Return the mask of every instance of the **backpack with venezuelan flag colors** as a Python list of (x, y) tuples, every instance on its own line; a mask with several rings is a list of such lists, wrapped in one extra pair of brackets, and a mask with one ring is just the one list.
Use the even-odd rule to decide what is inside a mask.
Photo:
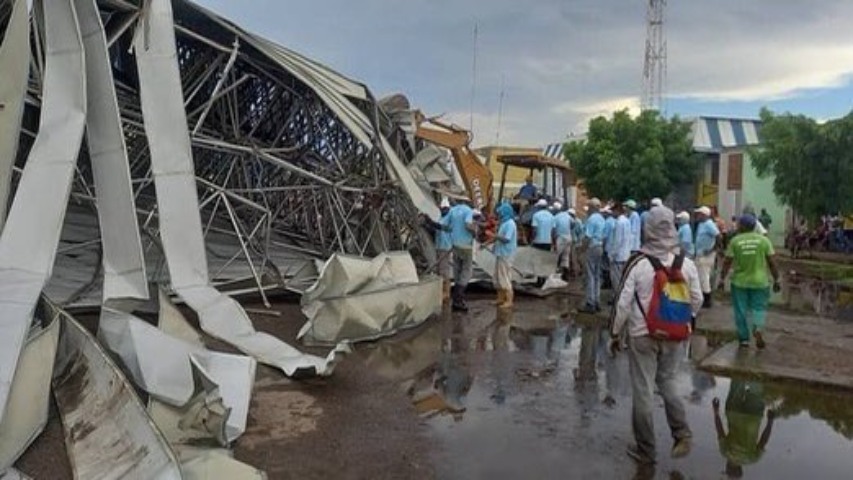
[(639, 298), (635, 292), (635, 299), (645, 319), (650, 336), (661, 340), (680, 341), (689, 338), (691, 331), (692, 310), (690, 300), (690, 290), (681, 270), (685, 255), (677, 255), (669, 268), (665, 267), (657, 258), (646, 256), (652, 265), (655, 273), (653, 293), (647, 311), (644, 310)]

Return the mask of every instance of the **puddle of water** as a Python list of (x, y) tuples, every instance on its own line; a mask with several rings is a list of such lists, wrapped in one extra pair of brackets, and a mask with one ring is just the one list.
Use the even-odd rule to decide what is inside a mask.
[(813, 313), (821, 317), (830, 318), (842, 321), (853, 321), (853, 285), (850, 278), (841, 278), (827, 279), (794, 269), (788, 269), (782, 272), (782, 291), (771, 295), (771, 304), (784, 307), (795, 311)]
[[(582, 327), (543, 308), (514, 314), (476, 305), (470, 316), (446, 316), (405, 337), (379, 343), (356, 352), (368, 366), (406, 389), (440, 449), (435, 460), (440, 478), (629, 478), (636, 473), (634, 465), (623, 452), (632, 441), (630, 383), (626, 355), (610, 358), (606, 353), (606, 336), (600, 328)], [(853, 396), (779, 385), (716, 377), (694, 370), (686, 358), (677, 379), (694, 436), (694, 449), (686, 459), (672, 461), (667, 454), (671, 444), (660, 397), (655, 413), (659, 452), (657, 478), (738, 478), (849, 478), (853, 467)], [(719, 415), (714, 415), (713, 398), (720, 399)], [(694, 351), (704, 349), (701, 339), (694, 339)]]

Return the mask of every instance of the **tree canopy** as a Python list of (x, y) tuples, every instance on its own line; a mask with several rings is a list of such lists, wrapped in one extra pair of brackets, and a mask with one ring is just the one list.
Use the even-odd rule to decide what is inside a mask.
[(646, 111), (633, 118), (626, 109), (614, 113), (610, 119), (601, 116), (590, 120), (586, 141), (568, 143), (563, 151), (590, 195), (606, 198), (623, 199), (627, 198), (644, 199), (667, 196), (673, 191), (675, 186), (693, 181), (699, 160), (693, 152), (690, 137), (690, 124), (675, 117), (668, 120), (655, 111)]
[(762, 124), (761, 133), (761, 146), (750, 153), (752, 163), (760, 177), (772, 176), (774, 193), (785, 203), (793, 208), (797, 214), (814, 221), (823, 214), (839, 212), (846, 213), (853, 212), (853, 134), (853, 112), (842, 118), (822, 123), (803, 115), (779, 114), (763, 109), (761, 113)]

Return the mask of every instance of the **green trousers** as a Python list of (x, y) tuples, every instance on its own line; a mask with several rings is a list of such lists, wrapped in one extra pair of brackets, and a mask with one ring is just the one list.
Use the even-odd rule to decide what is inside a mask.
[(734, 313), (735, 322), (739, 341), (746, 342), (750, 340), (750, 332), (753, 330), (762, 331), (764, 327), (767, 309), (770, 297), (770, 288), (744, 288), (731, 285), (731, 295)]

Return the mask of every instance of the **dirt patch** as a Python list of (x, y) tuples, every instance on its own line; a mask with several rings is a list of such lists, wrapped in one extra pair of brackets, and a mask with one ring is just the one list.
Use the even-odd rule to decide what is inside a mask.
[[(262, 381), (257, 383), (251, 402), (246, 433), (239, 440), (241, 446), (249, 450), (254, 450), (262, 447), (269, 442), (284, 442), (296, 440), (303, 435), (317, 430), (317, 422), (324, 412), (317, 404), (316, 399), (298, 390), (282, 390), (276, 387), (287, 384), (283, 382), (267, 381)], [(271, 386), (261, 386), (262, 382)]]

